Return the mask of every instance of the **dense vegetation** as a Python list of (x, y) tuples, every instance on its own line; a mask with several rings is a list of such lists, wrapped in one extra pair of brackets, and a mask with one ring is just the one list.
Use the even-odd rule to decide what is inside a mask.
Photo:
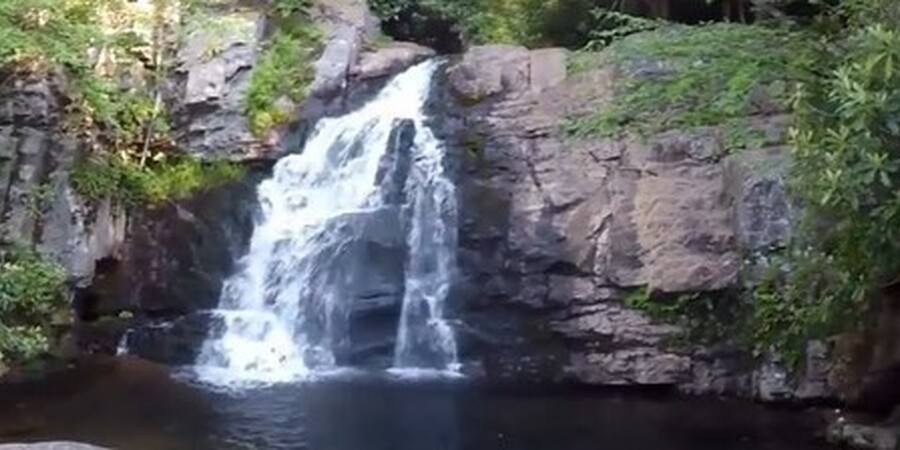
[(199, 190), (220, 185), (239, 178), (243, 173), (241, 166), (225, 161), (217, 161), (205, 163), (189, 157), (181, 157), (175, 160), (143, 166), (118, 158), (101, 158), (89, 159), (76, 166), (71, 173), (71, 180), (74, 188), (83, 195), (94, 200), (112, 199), (128, 205), (154, 205), (167, 200), (181, 199)]
[(790, 85), (801, 75), (807, 47), (801, 34), (757, 26), (722, 23), (699, 27), (660, 25), (655, 31), (640, 33), (613, 42), (601, 52), (583, 51), (575, 55), (575, 71), (588, 64), (615, 66), (629, 75), (628, 82), (619, 84), (617, 94), (609, 106), (592, 114), (571, 118), (565, 125), (568, 132), (577, 137), (596, 135), (612, 136), (628, 133), (648, 134), (671, 129), (689, 130), (697, 127), (726, 124), (728, 131), (728, 145), (731, 150), (747, 146), (752, 137), (746, 122), (748, 117), (760, 113), (787, 109)]
[(64, 285), (65, 277), (61, 268), (52, 263), (46, 262), (33, 252), (13, 246), (0, 254), (0, 368), (32, 359), (49, 351), (51, 346), (54, 321), (60, 319), (65, 320), (66, 302)]
[[(577, 46), (583, 44), (585, 37), (599, 19), (592, 11), (598, 5), (604, 3), (592, 0), (370, 0), (369, 4), (380, 17), (387, 20), (399, 18), (413, 27), (427, 27), (429, 17), (453, 22), (458, 30), (469, 41), (475, 43), (497, 42), (506, 43), (519, 43), (531, 46), (551, 45)], [(412, 30), (412, 34), (429, 30)]]
[(869, 321), (886, 290), (900, 283), (900, 189), (900, 139), (900, 3), (892, 0), (851, 0), (831, 12), (835, 22), (847, 25), (829, 31), (820, 42), (818, 57), (811, 66), (813, 75), (800, 85), (794, 96), (795, 125), (791, 132), (794, 161), (792, 190), (805, 212), (805, 217), (793, 244), (784, 257), (785, 271), (774, 276), (759, 291), (756, 297), (769, 310), (761, 309), (760, 320), (767, 325), (756, 337), (758, 341), (778, 344), (791, 354), (799, 355), (798, 347), (809, 337), (826, 336)]

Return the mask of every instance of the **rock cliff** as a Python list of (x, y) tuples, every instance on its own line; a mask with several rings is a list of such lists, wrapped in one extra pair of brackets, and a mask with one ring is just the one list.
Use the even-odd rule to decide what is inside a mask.
[[(675, 130), (644, 137), (578, 139), (567, 135), (561, 126), (569, 116), (606, 107), (615, 85), (630, 76), (613, 66), (567, 75), (566, 52), (560, 49), (528, 50), (520, 47), (492, 46), (474, 48), (448, 67), (446, 100), (453, 104), (447, 137), (458, 155), (462, 213), (460, 257), (466, 303), (458, 313), (470, 356), (491, 378), (566, 381), (599, 385), (670, 385), (695, 393), (766, 396), (774, 374), (755, 369), (752, 360), (726, 346), (690, 347), (675, 344), (679, 329), (626, 306), (628, 296), (643, 292), (665, 295), (706, 295), (726, 300), (739, 294), (743, 283), (752, 281), (753, 262), (785, 244), (790, 230), (790, 210), (785, 194), (786, 155), (784, 147), (787, 117), (776, 113), (754, 115), (752, 124), (764, 137), (758, 146), (729, 155), (723, 129), (711, 127), (686, 131)], [(787, 387), (789, 397), (817, 398), (831, 394), (824, 386), (809, 386), (818, 374), (808, 373), (809, 380)]]
[(72, 286), (85, 287), (90, 284), (96, 262), (105, 256), (116, 252), (125, 234), (125, 214), (122, 208), (109, 202), (90, 204), (75, 194), (69, 182), (69, 171), (82, 149), (83, 143), (64, 128), (64, 110), (69, 100), (65, 93), (66, 88), (62, 77), (22, 77), (5, 73), (5, 81), (0, 89), (0, 201), (2, 241), (32, 244), (67, 270)]

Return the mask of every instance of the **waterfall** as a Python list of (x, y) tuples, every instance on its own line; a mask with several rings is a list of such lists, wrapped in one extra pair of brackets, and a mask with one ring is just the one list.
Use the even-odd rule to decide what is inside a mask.
[(217, 384), (285, 382), (302, 379), (345, 365), (355, 357), (354, 349), (378, 346), (360, 341), (368, 339), (355, 316), (392, 307), (400, 316), (386, 340), (393, 342), (391, 367), (400, 370), (415, 368), (457, 370), (456, 344), (450, 327), (444, 318), (444, 306), (455, 267), (456, 227), (456, 201), (454, 187), (445, 173), (444, 148), (426, 124), (424, 109), (438, 62), (426, 61), (393, 78), (375, 98), (356, 111), (340, 117), (323, 119), (317, 124), (302, 152), (279, 159), (270, 178), (258, 185), (258, 200), (261, 212), (254, 229), (247, 254), (239, 262), (237, 271), (224, 283), (218, 308), (213, 315), (217, 320), (202, 347), (193, 370), (201, 381)]

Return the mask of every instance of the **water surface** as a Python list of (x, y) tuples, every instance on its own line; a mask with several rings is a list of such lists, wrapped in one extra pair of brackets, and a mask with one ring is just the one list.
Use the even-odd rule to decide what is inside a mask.
[(345, 373), (327, 380), (255, 388), (236, 393), (222, 392), (173, 378), (165, 368), (137, 360), (116, 360), (68, 370), (41, 382), (0, 386), (0, 438), (3, 442), (58, 439), (69, 439), (126, 449), (299, 449), (322, 450), (620, 450), (741, 450), (807, 450), (827, 448), (814, 438), (815, 431), (808, 417), (797, 412), (774, 410), (751, 404), (706, 400), (692, 401), (592, 393), (523, 394), (487, 391), (457, 380), (412, 381)]

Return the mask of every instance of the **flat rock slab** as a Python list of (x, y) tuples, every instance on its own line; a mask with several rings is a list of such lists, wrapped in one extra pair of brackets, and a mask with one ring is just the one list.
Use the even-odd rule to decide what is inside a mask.
[(0, 450), (109, 450), (105, 448), (81, 443), (65, 441), (58, 441), (54, 442), (49, 442), (22, 444), (6, 444), (0, 445)]

